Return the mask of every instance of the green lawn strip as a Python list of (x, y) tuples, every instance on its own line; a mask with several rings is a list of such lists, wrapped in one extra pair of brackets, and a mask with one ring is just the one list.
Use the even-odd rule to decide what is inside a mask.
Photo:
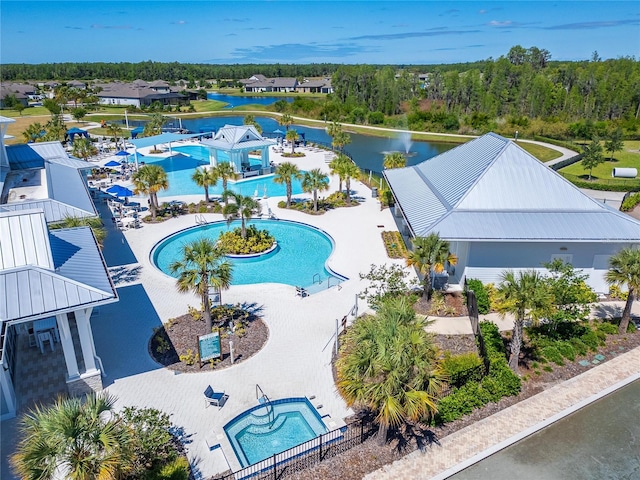
[[(91, 135), (101, 136), (105, 136), (108, 137), (112, 136), (108, 129), (106, 128), (91, 128), (93, 129), (88, 130)], [(130, 138), (131, 134), (132, 133), (124, 128), (123, 128), (121, 133), (118, 138)]]
[[(612, 178), (612, 171), (614, 167), (624, 168), (625, 167), (640, 168), (640, 152), (637, 151), (640, 145), (640, 141), (625, 141), (623, 151), (615, 152), (613, 161), (610, 160), (610, 153), (606, 151), (602, 153), (607, 160), (593, 169), (592, 177), (603, 179), (608, 178)], [(588, 177), (589, 171), (582, 166), (581, 162), (577, 162), (560, 170), (561, 172), (573, 175)]]
[(553, 149), (543, 146), (526, 142), (519, 142), (518, 145), (532, 155), (542, 162), (547, 162), (553, 160), (562, 156), (562, 153), (557, 150)]
[(226, 107), (229, 104), (226, 102), (215, 100), (199, 100), (193, 101), (191, 103), (197, 112), (207, 112), (218, 111)]

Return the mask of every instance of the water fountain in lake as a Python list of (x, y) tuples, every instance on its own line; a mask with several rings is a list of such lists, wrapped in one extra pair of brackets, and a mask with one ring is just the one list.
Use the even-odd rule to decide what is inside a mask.
[(410, 132), (399, 132), (397, 140), (394, 141), (394, 146), (398, 144), (399, 148), (389, 151), (383, 151), (382, 154), (385, 155), (398, 152), (403, 154), (406, 157), (412, 157), (417, 155), (417, 152), (412, 152), (411, 149), (413, 143)]

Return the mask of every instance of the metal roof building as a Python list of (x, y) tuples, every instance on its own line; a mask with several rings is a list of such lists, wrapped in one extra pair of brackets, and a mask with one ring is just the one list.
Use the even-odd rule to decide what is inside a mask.
[[(623, 245), (640, 243), (640, 222), (591, 198), (513, 142), (491, 132), (412, 167), (385, 170), (384, 174), (396, 201), (396, 215), (405, 233), (411, 236), (425, 236), (433, 232), (450, 241), (460, 260), (457, 267), (451, 269), (450, 282), (463, 282), (464, 277), (482, 276), (484, 280), (495, 281), (504, 268), (540, 268), (542, 264), (560, 256), (580, 268), (595, 270), (592, 284), (600, 291), (606, 289), (601, 276), (605, 259)], [(500, 248), (518, 260), (510, 263), (498, 261)], [(484, 259), (478, 258), (482, 246)]]

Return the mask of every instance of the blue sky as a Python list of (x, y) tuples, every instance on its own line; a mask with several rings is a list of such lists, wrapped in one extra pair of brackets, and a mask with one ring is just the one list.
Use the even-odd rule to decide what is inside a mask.
[(267, 1), (113, 1), (109, 0), (77, 1), (22, 1), (2, 0), (0, 7), (0, 63), (15, 63), (158, 61), (173, 61), (195, 63), (363, 63), (422, 64), (467, 62), (505, 55), (512, 45), (535, 46), (549, 50), (554, 60), (585, 60), (596, 50), (603, 59), (629, 55), (640, 59), (640, 2), (636, 0), (620, 1), (507, 1), (499, 2), (465, 1), (302, 1), (275, 0)]

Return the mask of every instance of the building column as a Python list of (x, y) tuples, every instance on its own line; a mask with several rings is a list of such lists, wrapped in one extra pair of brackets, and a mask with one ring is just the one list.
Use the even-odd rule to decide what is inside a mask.
[(217, 154), (217, 150), (214, 148), (209, 148), (209, 157), (210, 167), (216, 167), (218, 164)]
[(3, 420), (15, 417), (16, 415), (16, 398), (12, 380), (8, 368), (4, 369), (5, 365), (0, 365), (0, 388), (7, 410), (2, 412), (0, 419)]
[(67, 314), (65, 313), (56, 315), (57, 324), (63, 351), (68, 374), (67, 380), (74, 380), (80, 377), (73, 341), (70, 330)]
[(100, 372), (96, 366), (92, 335), (92, 331), (89, 319), (91, 314), (92, 309), (83, 309), (74, 311), (80, 340), (85, 369), (83, 376), (89, 376)]

